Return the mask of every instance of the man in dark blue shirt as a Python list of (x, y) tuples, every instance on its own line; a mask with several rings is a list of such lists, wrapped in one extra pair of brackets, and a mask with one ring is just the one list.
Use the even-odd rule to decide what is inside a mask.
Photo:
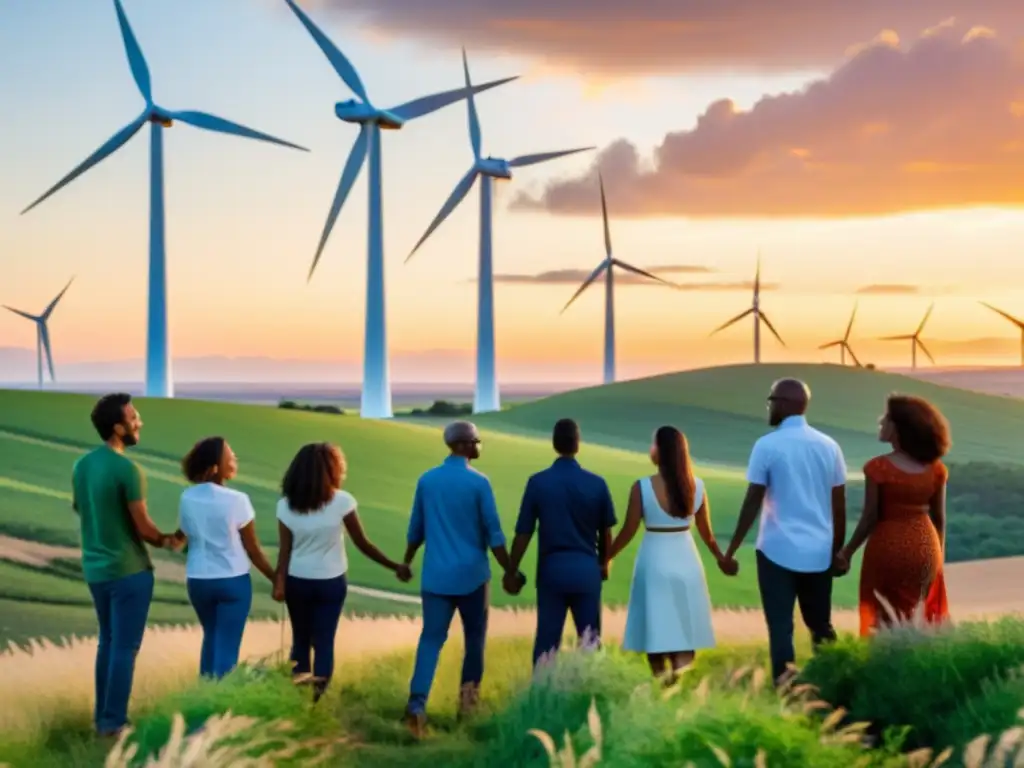
[(558, 651), (567, 614), (570, 610), (580, 639), (597, 641), (600, 634), (602, 581), (607, 578), (607, 556), (611, 542), (611, 530), (616, 520), (611, 494), (604, 479), (582, 468), (575, 458), (579, 450), (580, 434), (578, 425), (571, 418), (556, 422), (553, 432), (553, 446), (558, 456), (552, 466), (532, 476), (526, 486), (516, 527), (508, 572), (504, 584), (506, 591), (515, 594), (521, 586), (515, 575), (535, 530), (539, 527), (537, 577), (537, 629), (533, 656), (535, 665), (544, 655)]

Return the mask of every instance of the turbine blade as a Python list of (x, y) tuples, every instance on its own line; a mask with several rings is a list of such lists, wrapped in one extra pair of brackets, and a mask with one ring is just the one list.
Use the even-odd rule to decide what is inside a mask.
[(147, 63), (120, 0), (114, 0), (115, 7), (126, 53), (134, 79), (147, 104), (152, 104), (152, 91), (151, 78)]
[(711, 332), (708, 336), (712, 336), (736, 323), (754, 312), (753, 308), (749, 308), (721, 325)]
[(478, 85), (468, 89), (464, 87), (430, 95), (413, 100), (388, 110), (402, 119), (408, 121), (424, 116), (463, 99), (468, 98), (471, 92), (474, 95), (518, 79), (518, 75)]
[(55, 374), (51, 347), (49, 333), (45, 322), (40, 322), (39, 327), (40, 337), (45, 353), (49, 370), (51, 381), (55, 381)]
[(919, 339), (915, 339), (915, 342), (924, 353), (927, 357), (929, 361), (935, 364), (935, 360), (923, 342)]
[(758, 297), (760, 293), (761, 260), (761, 253), (759, 248), (757, 259), (754, 286), (754, 296)]
[(674, 283), (664, 279), (656, 275), (617, 259), (612, 259), (612, 264), (625, 270), (658, 282), (673, 288), (680, 288)]
[(575, 149), (519, 156), (509, 161), (510, 167), (523, 167), (538, 164), (562, 157), (586, 151), (590, 151), (596, 149), (596, 147), (584, 147)]
[(910, 340), (916, 338), (914, 334), (909, 334), (905, 335), (899, 335), (895, 336), (879, 337), (878, 340), (893, 341), (901, 341)]
[(469, 127), (471, 143), (475, 159), (479, 160), (481, 156), (481, 148), (482, 140), (480, 124), (474, 98), (468, 64), (468, 60), (465, 48), (462, 49), (465, 80), (465, 86), (468, 92), (467, 98)]
[(369, 103), (368, 95), (356, 69), (350, 61), (334, 44), (293, 0), (284, 0), (289, 6), (312, 37), (345, 84), (364, 102)]
[(1002, 310), (999, 309), (985, 302), (978, 302), (983, 306), (998, 314), (1020, 328), (1024, 329), (1024, 322)]
[(609, 224), (607, 209), (606, 198), (602, 175), (599, 171), (599, 181), (601, 200), (606, 256), (609, 260), (612, 259), (612, 249)]
[(575, 300), (596, 280), (602, 275), (605, 270), (610, 268), (611, 264), (608, 260), (604, 260), (586, 279), (581, 285), (572, 297), (563, 308), (560, 313), (564, 313)]
[(51, 301), (40, 317), (44, 320), (48, 319), (57, 305), (70, 287), (75, 278), (73, 277), (59, 294)]
[(848, 339), (850, 335), (854, 322), (857, 313), (858, 303), (856, 301), (849, 320), (847, 328), (844, 336), (844, 340)]
[(478, 174), (475, 166), (458, 181), (453, 191), (409, 255), (405, 260), (406, 264), (429, 237), (449, 216), (466, 196), (474, 184)]
[(26, 319), (30, 320), (34, 322), (38, 322), (40, 318), (37, 317), (21, 310), (16, 309), (6, 305), (2, 305), (5, 309)]
[(933, 311), (934, 307), (934, 301), (929, 307), (924, 316), (914, 335), (916, 336), (920, 334), (931, 315)]
[(841, 340), (837, 340), (823, 344), (818, 347), (819, 350), (822, 350), (838, 346), (843, 346), (844, 342)]
[(328, 215), (314, 259), (308, 274), (307, 280), (311, 279), (320, 259), (341, 210), (358, 176), (366, 157), (369, 137), (370, 127), (364, 123), (360, 128), (360, 132), (350, 152), (342, 172), (337, 190)]
[(141, 128), (147, 120), (146, 114), (141, 116), (119, 131), (84, 161), (34, 202), (21, 212), (25, 214), (34, 208), (81, 175), (105, 159), (129, 141)]
[(862, 368), (862, 365), (851, 346), (847, 343), (845, 341), (843, 345), (847, 352), (851, 357), (856, 365), (857, 366)]
[(780, 343), (783, 347), (787, 346), (768, 318), (764, 313), (760, 312), (758, 314), (761, 321), (767, 326), (770, 331)]
[(203, 130), (242, 137), (257, 140), (303, 151), (308, 152), (307, 148), (275, 137), (205, 112), (192, 111), (169, 112), (170, 117)]

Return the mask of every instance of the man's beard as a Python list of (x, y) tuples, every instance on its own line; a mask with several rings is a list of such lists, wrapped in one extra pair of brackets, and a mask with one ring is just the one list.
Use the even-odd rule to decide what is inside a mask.
[(122, 437), (122, 442), (125, 446), (129, 447), (137, 445), (138, 441), (138, 435), (135, 433), (127, 433)]

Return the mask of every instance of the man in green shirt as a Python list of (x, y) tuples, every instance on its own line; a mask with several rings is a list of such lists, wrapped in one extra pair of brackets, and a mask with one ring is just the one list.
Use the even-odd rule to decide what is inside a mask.
[(128, 724), (127, 712), (132, 686), (136, 656), (141, 645), (154, 588), (153, 566), (145, 542), (156, 547), (181, 548), (178, 540), (159, 531), (148, 514), (145, 498), (145, 478), (139, 467), (124, 455), (124, 449), (138, 444), (142, 422), (128, 394), (105, 395), (95, 405), (90, 418), (104, 444), (76, 460), (73, 469), (73, 508), (80, 518), (83, 570), (96, 609), (99, 631), (95, 676), (96, 703), (93, 721), (99, 734), (106, 736), (115, 735)]

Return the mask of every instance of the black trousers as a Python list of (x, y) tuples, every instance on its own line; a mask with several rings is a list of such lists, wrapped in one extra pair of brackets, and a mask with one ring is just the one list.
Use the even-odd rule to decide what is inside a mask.
[(832, 586), (833, 580), (831, 569), (821, 572), (798, 572), (787, 569), (771, 561), (760, 551), (756, 552), (759, 589), (768, 630), (773, 679), (777, 681), (795, 660), (794, 636), (794, 610), (798, 603), (803, 621), (811, 633), (812, 643), (815, 649), (822, 643), (835, 640), (836, 636), (831, 619)]

